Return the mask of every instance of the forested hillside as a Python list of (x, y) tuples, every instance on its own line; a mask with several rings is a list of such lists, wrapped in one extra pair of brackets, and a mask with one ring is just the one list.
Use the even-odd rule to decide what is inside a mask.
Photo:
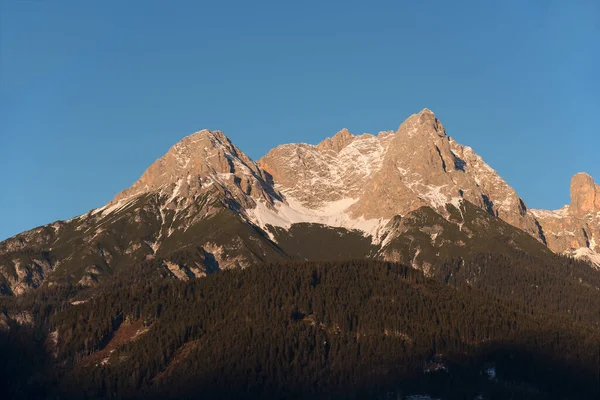
[[(148, 396), (160, 398), (227, 398), (235, 395), (244, 398), (355, 397), (369, 397), (396, 394), (427, 393), (444, 398), (573, 398), (598, 398), (598, 372), (600, 333), (590, 323), (579, 323), (572, 316), (546, 312), (548, 307), (525, 301), (517, 284), (510, 302), (463, 285), (447, 284), (424, 276), (421, 272), (398, 264), (367, 261), (272, 264), (229, 271), (186, 282), (169, 279), (128, 280), (126, 276), (115, 277), (114, 286), (86, 290), (78, 294), (85, 302), (74, 301), (75, 288), (57, 287), (36, 291), (34, 296), (6, 299), (2, 311), (10, 315), (26, 306), (33, 310), (33, 326), (9, 321), (11, 331), (2, 335), (2, 377), (12, 397), (108, 398)], [(499, 266), (504, 260), (491, 256), (483, 260), (486, 267)], [(543, 281), (552, 294), (552, 281)]]

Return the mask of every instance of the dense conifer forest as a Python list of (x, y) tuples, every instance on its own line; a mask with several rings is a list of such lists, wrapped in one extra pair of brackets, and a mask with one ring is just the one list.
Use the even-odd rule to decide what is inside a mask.
[[(185, 282), (161, 278), (154, 266), (142, 265), (112, 278), (97, 288), (84, 289), (64, 284), (41, 289), (24, 297), (3, 299), (0, 312), (13, 316), (21, 310), (31, 310), (32, 324), (19, 324), (9, 319), (10, 331), (0, 334), (1, 351), (0, 374), (8, 398), (295, 398), (380, 398), (425, 393), (442, 398), (599, 398), (600, 332), (596, 327), (598, 309), (583, 306), (597, 301), (597, 293), (576, 290), (568, 291), (551, 276), (531, 276), (544, 286), (543, 296), (531, 296), (531, 282), (514, 282), (502, 272), (511, 262), (499, 256), (479, 254), (472, 260), (490, 273), (479, 275), (481, 284), (465, 284), (473, 272), (452, 259), (439, 266), (435, 280), (408, 266), (375, 261), (299, 262), (263, 265), (240, 270), (222, 271), (204, 278)], [(586, 273), (575, 264), (570, 274)], [(525, 255), (519, 265), (528, 268)]]

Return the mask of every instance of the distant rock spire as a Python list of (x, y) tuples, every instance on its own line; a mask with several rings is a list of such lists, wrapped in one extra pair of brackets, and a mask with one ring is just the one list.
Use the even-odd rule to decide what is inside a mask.
[(596, 212), (600, 211), (600, 187), (595, 183), (593, 178), (588, 174), (584, 172), (581, 172), (574, 175), (571, 180), (570, 189), (571, 202), (569, 207), (572, 214), (577, 217), (582, 217), (590, 213)]

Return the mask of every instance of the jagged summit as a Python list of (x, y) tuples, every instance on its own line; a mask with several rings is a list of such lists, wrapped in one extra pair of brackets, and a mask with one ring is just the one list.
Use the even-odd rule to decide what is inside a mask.
[(171, 147), (169, 151), (150, 166), (143, 174), (140, 179), (129, 188), (121, 192), (114, 198), (113, 202), (123, 201), (150, 192), (159, 191), (169, 194), (172, 198), (179, 197), (189, 198), (204, 191), (218, 187), (244, 205), (251, 205), (251, 198), (258, 198), (267, 199), (270, 203), (273, 197), (277, 197), (270, 189), (263, 171), (246, 155), (232, 143), (230, 139), (220, 131), (212, 131), (204, 129), (194, 133), (186, 137)]
[(349, 132), (347, 128), (343, 128), (335, 134), (332, 138), (328, 138), (323, 141), (316, 146), (320, 150), (332, 150), (338, 152), (352, 142), (356, 138), (353, 134)]
[(579, 217), (583, 217), (591, 213), (600, 212), (600, 186), (598, 186), (590, 175), (584, 172), (581, 172), (574, 175), (571, 180), (570, 189), (571, 202), (570, 205), (570, 210), (573, 215)]
[(418, 113), (411, 115), (400, 125), (397, 131), (399, 135), (407, 135), (410, 137), (417, 132), (422, 135), (429, 134), (441, 136), (445, 136), (446, 134), (443, 126), (432, 111), (427, 108), (425, 108)]

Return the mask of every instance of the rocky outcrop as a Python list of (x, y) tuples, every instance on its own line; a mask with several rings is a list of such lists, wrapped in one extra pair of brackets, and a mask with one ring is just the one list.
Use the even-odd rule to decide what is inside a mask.
[(44, 258), (45, 254), (40, 254), (38, 258), (33, 258), (26, 254), (17, 254), (13, 257), (6, 257), (11, 260), (4, 261), (0, 260), (0, 274), (4, 281), (3, 290), (0, 290), (0, 294), (5, 291), (14, 294), (19, 295), (36, 288), (40, 286), (45, 278), (53, 271), (54, 267), (50, 260)]
[(347, 128), (343, 128), (343, 129), (336, 133), (332, 138), (328, 138), (323, 141), (317, 145), (317, 149), (322, 151), (331, 150), (335, 152), (339, 152), (354, 140), (354, 136), (349, 132)]
[(564, 253), (587, 259), (591, 261), (600, 268), (600, 188), (594, 181), (592, 177), (585, 173), (577, 173), (572, 177), (570, 187), (571, 203), (558, 210), (553, 211), (539, 210), (532, 210), (542, 230), (548, 246), (553, 252)]
[(581, 218), (589, 214), (600, 212), (600, 186), (596, 185), (593, 178), (585, 172), (575, 174), (572, 178), (570, 188), (571, 202), (569, 207), (569, 211), (573, 216)]

